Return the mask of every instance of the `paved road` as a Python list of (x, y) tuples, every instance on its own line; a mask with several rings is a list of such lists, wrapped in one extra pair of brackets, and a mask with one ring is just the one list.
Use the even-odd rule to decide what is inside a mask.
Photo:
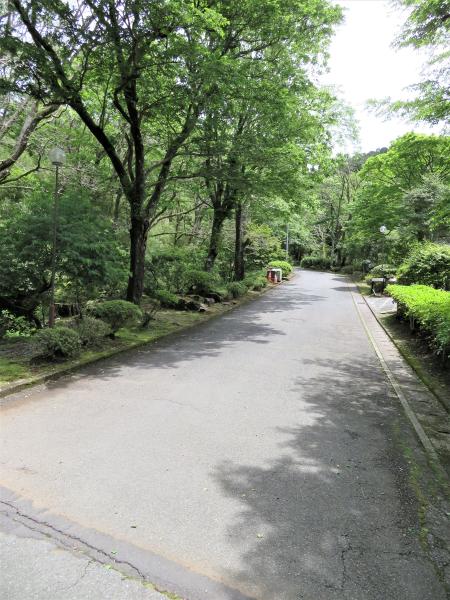
[(405, 419), (391, 393), (357, 315), (349, 289), (342, 278), (325, 273), (301, 272), (290, 282), (224, 316), (138, 352), (106, 362), (32, 392), (5, 407), (2, 424), (2, 484), (11, 491), (9, 507), (16, 507), (52, 532), (68, 531), (71, 539), (86, 540), (106, 555), (114, 546), (114, 556), (190, 600), (235, 600), (246, 597), (269, 600), (440, 600), (447, 597), (418, 541), (417, 504), (407, 482), (407, 467), (394, 441), (393, 424), (405, 426)]

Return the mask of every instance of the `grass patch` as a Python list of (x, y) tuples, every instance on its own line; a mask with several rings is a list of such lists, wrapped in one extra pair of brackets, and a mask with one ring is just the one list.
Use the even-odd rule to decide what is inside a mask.
[[(37, 364), (31, 364), (32, 355), (29, 351), (29, 342), (22, 339), (20, 343), (4, 343), (0, 345), (4, 357), (0, 358), (0, 386), (5, 386), (19, 380), (32, 378), (34, 382), (37, 378), (55, 375), (114, 355), (121, 351), (152, 342), (171, 333), (182, 330), (226, 312), (233, 306), (218, 303), (211, 306), (206, 313), (173, 310), (173, 309), (162, 310), (158, 312), (155, 319), (150, 322), (146, 329), (139, 326), (122, 328), (116, 334), (114, 339), (105, 338), (101, 348), (83, 350), (80, 356), (60, 363), (50, 362), (44, 362)], [(235, 303), (241, 303), (252, 297), (256, 297), (260, 294), (253, 291)]]
[(355, 282), (361, 295), (366, 296), (370, 296), (371, 294), (371, 288), (366, 282), (362, 281), (357, 281), (359, 282)]
[(0, 358), (0, 383), (9, 383), (12, 381), (25, 378), (30, 376), (31, 374), (30, 370), (27, 367), (20, 363), (10, 359)]

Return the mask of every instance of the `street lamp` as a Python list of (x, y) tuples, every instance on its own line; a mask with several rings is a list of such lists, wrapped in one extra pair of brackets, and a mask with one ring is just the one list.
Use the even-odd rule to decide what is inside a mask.
[(49, 322), (48, 321), (49, 327), (53, 327), (55, 322), (55, 282), (57, 259), (57, 240), (58, 218), (59, 181), (59, 167), (63, 165), (66, 157), (65, 153), (61, 148), (55, 147), (50, 150), (49, 155), (50, 160), (55, 167), (54, 207), (53, 208), (53, 234), (52, 257), (51, 270), (50, 293)]
[(379, 229), (379, 230), (382, 235), (382, 262), (384, 261), (385, 257), (384, 253), (385, 249), (385, 238), (386, 236), (389, 232), (388, 228), (385, 225), (381, 225)]

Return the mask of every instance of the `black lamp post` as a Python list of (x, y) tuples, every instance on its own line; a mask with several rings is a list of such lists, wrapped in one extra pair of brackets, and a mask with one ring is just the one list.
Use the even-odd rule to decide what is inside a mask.
[(52, 163), (55, 167), (55, 180), (54, 195), (53, 218), (53, 235), (52, 254), (51, 271), (50, 294), (49, 321), (48, 320), (49, 327), (53, 327), (55, 322), (55, 283), (57, 260), (57, 240), (58, 218), (59, 182), (59, 167), (63, 165), (65, 161), (65, 153), (61, 148), (55, 147), (49, 153), (49, 157)]

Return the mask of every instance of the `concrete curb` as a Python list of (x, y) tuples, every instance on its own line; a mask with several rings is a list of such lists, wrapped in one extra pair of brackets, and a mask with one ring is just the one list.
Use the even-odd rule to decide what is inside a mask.
[(295, 277), (297, 273), (293, 273), (288, 280), (283, 280), (281, 283), (269, 285), (252, 297), (246, 294), (241, 300), (227, 308), (219, 314), (213, 314), (205, 316), (201, 321), (181, 327), (177, 330), (166, 333), (150, 341), (134, 342), (122, 347), (113, 349), (103, 355), (83, 361), (81, 358), (78, 363), (67, 365), (63, 365), (47, 373), (40, 374), (29, 378), (15, 381), (0, 388), (0, 398), (4, 398), (11, 395), (33, 386), (42, 384), (48, 381), (53, 380), (72, 372), (76, 371), (85, 366), (90, 365), (126, 352), (134, 350), (143, 346), (150, 345), (160, 340), (198, 326), (212, 319), (219, 318), (225, 314), (249, 302), (253, 301), (272, 290)]
[[(402, 389), (394, 374), (388, 365), (366, 321), (356, 300), (356, 297), (364, 297), (357, 291), (351, 291), (353, 302), (362, 325), (371, 344), (379, 361), (383, 371), (402, 407), (406, 416), (410, 423), (417, 437), (421, 443), (428, 457), (429, 462), (445, 481), (448, 483), (450, 478), (441, 463), (438, 455), (431, 441), (419, 421), (415, 413), (411, 407)], [(370, 309), (370, 313), (374, 316), (376, 323), (381, 325), (368, 304), (365, 300), (363, 305)], [(382, 331), (385, 332), (384, 326)], [(426, 386), (427, 391), (429, 386)]]

